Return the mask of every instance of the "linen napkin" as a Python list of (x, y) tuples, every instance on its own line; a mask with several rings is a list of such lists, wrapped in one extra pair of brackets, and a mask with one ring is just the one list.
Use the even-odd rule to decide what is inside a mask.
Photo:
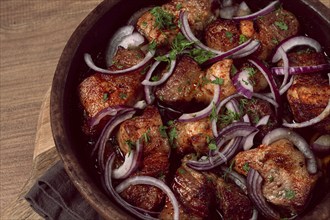
[(98, 214), (84, 199), (79, 192), (75, 187), (69, 178), (65, 170), (61, 161), (59, 161), (44, 174), (34, 185), (26, 195), (25, 198), (30, 204), (33, 209), (40, 215), (46, 219), (55, 220), (95, 220), (102, 219)]

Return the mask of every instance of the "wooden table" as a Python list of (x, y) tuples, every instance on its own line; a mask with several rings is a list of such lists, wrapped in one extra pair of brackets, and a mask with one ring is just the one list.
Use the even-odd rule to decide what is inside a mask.
[[(0, 213), (2, 214), (5, 206), (17, 196), (31, 174), (33, 159), (39, 152), (34, 153), (35, 141), (42, 146), (52, 143), (52, 138), (40, 140), (40, 136), (36, 136), (39, 111), (45, 95), (50, 87), (55, 69), (61, 53), (67, 41), (74, 30), (87, 14), (103, 0), (0, 0), (0, 48), (0, 115), (1, 119), (0, 142), (0, 165), (1, 169), (0, 184)], [(49, 124), (39, 124), (45, 131), (50, 132)], [(321, 0), (325, 5), (330, 6), (330, 0)], [(49, 115), (47, 111), (40, 116), (47, 118)]]

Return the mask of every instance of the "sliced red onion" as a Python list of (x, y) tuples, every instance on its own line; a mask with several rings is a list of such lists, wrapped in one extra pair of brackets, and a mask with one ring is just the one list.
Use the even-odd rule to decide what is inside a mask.
[(314, 174), (317, 172), (317, 165), (315, 157), (308, 144), (299, 134), (293, 131), (286, 128), (276, 128), (270, 132), (263, 138), (262, 143), (262, 144), (266, 145), (270, 145), (272, 143), (281, 139), (286, 139), (290, 141), (300, 150), (307, 160), (307, 169), (309, 173)]
[(304, 122), (299, 123), (295, 123), (291, 124), (286, 122), (283, 123), (283, 126), (293, 128), (301, 128), (311, 126), (319, 122), (320, 122), (326, 118), (330, 115), (330, 98), (328, 102), (328, 103), (325, 109), (316, 117)]
[(283, 60), (283, 68), (284, 78), (282, 84), (280, 88), (284, 87), (287, 83), (287, 82), (289, 75), (289, 61), (287, 55), (281, 45), (278, 49), (279, 55), (280, 55), (282, 60)]
[[(209, 116), (214, 106), (218, 106), (220, 102), (220, 85), (216, 84), (212, 85), (214, 86), (213, 98), (208, 106), (202, 110), (194, 113), (188, 113), (184, 114), (178, 118), (178, 121), (182, 122), (195, 121)], [(212, 76), (210, 78), (211, 81), (215, 80), (215, 78), (216, 77)]]
[(91, 128), (99, 124), (102, 119), (108, 116), (114, 116), (121, 112), (121, 111), (126, 110), (133, 110), (133, 108), (128, 107), (119, 105), (119, 106), (108, 107), (100, 111), (93, 117), (89, 119), (88, 123)]
[(141, 161), (143, 153), (143, 145), (139, 139), (136, 142), (136, 149), (134, 150), (132, 150), (125, 155), (125, 160), (123, 164), (118, 168), (113, 170), (112, 174), (112, 178), (117, 179), (124, 179), (128, 177), (134, 172), (137, 170)]
[(236, 5), (232, 5), (234, 6), (228, 6), (221, 8), (219, 12), (219, 16), (224, 19), (232, 19), (232, 18), (236, 13), (238, 9), (238, 6)]
[(135, 26), (136, 25), (138, 20), (142, 15), (154, 7), (146, 7), (141, 9), (140, 9), (133, 14), (130, 18), (127, 23), (127, 25)]
[(238, 16), (243, 16), (251, 14), (251, 10), (250, 9), (248, 6), (245, 1), (244, 1), (240, 3), (238, 9), (237, 13), (235, 14)]
[[(143, 81), (142, 82), (143, 85), (148, 86), (156, 86), (160, 85), (166, 81), (172, 74), (174, 71), (176, 64), (176, 60), (171, 60), (170, 65), (170, 66), (169, 70), (165, 73), (163, 75), (161, 79), (157, 81), (154, 82), (150, 81), (150, 75), (148, 80), (148, 76), (146, 76), (145, 80)], [(147, 75), (149, 74), (149, 71), (148, 73)], [(158, 64), (157, 65), (158, 67)]]
[[(98, 150), (98, 162), (103, 171), (104, 169), (104, 155), (106, 143), (111, 135), (116, 126), (128, 119), (132, 118), (135, 113), (135, 111), (133, 110), (125, 110), (120, 114), (110, 120), (107, 123), (101, 133), (96, 144), (94, 149), (99, 149)], [(93, 150), (93, 151), (94, 152), (96, 150)]]
[(299, 46), (305, 45), (313, 48), (317, 51), (315, 52), (321, 52), (321, 45), (315, 40), (311, 38), (304, 36), (293, 36), (295, 37), (291, 37), (284, 40), (277, 46), (277, 49), (275, 53), (272, 58), (272, 62), (274, 63), (278, 62), (281, 58), (280, 51), (279, 53), (279, 48), (283, 48), (284, 51), (287, 52), (294, 47)]
[(117, 30), (112, 37), (108, 45), (106, 53), (106, 62), (107, 66), (111, 66), (113, 61), (113, 58), (117, 51), (118, 47), (118, 46), (124, 37), (129, 35), (133, 33), (134, 29), (135, 28), (131, 25), (127, 25), (127, 26), (122, 27)]
[[(255, 97), (266, 101), (270, 103), (276, 108), (280, 107), (279, 106), (279, 104), (277, 102), (270, 98), (266, 95), (265, 94), (253, 93), (253, 97)], [(272, 95), (271, 93), (270, 95)]]
[(250, 167), (247, 177), (247, 185), (248, 195), (253, 203), (266, 219), (280, 219), (280, 215), (274, 210), (270, 207), (262, 193), (262, 185), (263, 179), (259, 172)]
[(239, 72), (235, 74), (235, 75), (232, 79), (234, 85), (238, 93), (242, 94), (245, 97), (249, 99), (253, 98), (252, 97), (253, 91), (253, 87), (251, 83), (249, 77), (250, 79), (249, 73), (247, 70), (243, 70)]
[(245, 114), (243, 117), (243, 121), (249, 123), (250, 123), (250, 119), (248, 115), (249, 114)]
[(259, 70), (263, 75), (268, 83), (270, 87), (273, 97), (277, 104), (281, 105), (281, 99), (279, 91), (277, 87), (274, 79), (271, 73), (267, 67), (259, 60), (254, 58), (248, 59), (249, 63), (250, 62), (259, 69)]
[(209, 157), (209, 160), (196, 161), (192, 160), (188, 161), (187, 165), (193, 169), (198, 170), (209, 170), (214, 168), (220, 165), (225, 163), (233, 158), (239, 149), (242, 138), (243, 137), (237, 137), (231, 140), (234, 140), (229, 144), (220, 152), (215, 153), (214, 156)]
[(138, 207), (132, 205), (127, 202), (117, 193), (113, 187), (112, 180), (112, 174), (113, 166), (115, 158), (115, 154), (114, 153), (109, 156), (109, 157), (106, 163), (104, 174), (104, 184), (107, 191), (110, 196), (119, 204), (125, 209), (131, 213), (142, 219), (151, 220), (157, 220), (157, 218), (154, 218), (147, 214), (144, 214), (136, 210), (144, 211), (142, 212), (148, 212)]
[(257, 18), (261, 16), (263, 16), (275, 10), (276, 9), (276, 5), (280, 2), (278, 1), (274, 1), (269, 4), (269, 5), (262, 9), (254, 13), (248, 15), (236, 17), (231, 18), (234, 20), (252, 20)]
[(117, 70), (113, 71), (107, 69), (103, 69), (99, 67), (96, 66), (93, 61), (90, 54), (86, 53), (84, 55), (84, 59), (87, 65), (92, 69), (97, 72), (109, 74), (115, 74), (126, 73), (131, 72), (138, 69), (142, 67), (152, 59), (155, 53), (155, 51), (149, 51), (146, 55), (144, 59), (139, 63), (129, 68), (121, 70)]
[(312, 144), (312, 149), (314, 152), (323, 153), (321, 154), (326, 155), (330, 153), (330, 135), (328, 134), (326, 134), (321, 136), (313, 143)]
[(153, 103), (155, 99), (154, 95), (152, 91), (152, 87), (150, 86), (144, 86), (145, 99), (146, 99), (147, 104), (149, 104), (149, 105)]
[[(303, 73), (312, 73), (321, 71), (326, 70), (330, 70), (330, 65), (328, 62), (327, 64), (323, 64), (310, 66), (297, 66), (289, 67), (289, 71), (288, 69), (289, 75), (297, 75)], [(284, 67), (272, 67), (271, 70), (272, 73), (278, 75), (284, 75)]]
[(246, 137), (243, 141), (243, 145), (242, 147), (244, 151), (248, 150), (252, 148), (254, 144), (254, 139), (255, 135), (260, 131), (256, 131), (254, 132), (253, 132)]
[(229, 140), (235, 137), (245, 137), (254, 132), (257, 130), (259, 130), (255, 127), (250, 125), (250, 123), (242, 122), (234, 122), (224, 128), (219, 132), (218, 137), (214, 140), (216, 140), (217, 146), (221, 147), (221, 146)]
[(257, 127), (265, 125), (267, 125), (268, 121), (269, 121), (270, 115), (266, 115), (262, 117), (255, 126)]
[(252, 40), (252, 42), (245, 47), (245, 48), (240, 51), (239, 51), (232, 55), (232, 58), (239, 59), (237, 58), (242, 58), (250, 55), (254, 53), (259, 48), (260, 44), (260, 42), (256, 40)]
[(137, 47), (144, 43), (145, 39), (144, 38), (140, 33), (135, 32), (129, 35), (124, 37), (118, 46), (120, 46), (126, 49), (131, 48)]
[(129, 178), (125, 180), (116, 187), (116, 192), (119, 193), (123, 192), (125, 189), (132, 185), (149, 185), (154, 186), (160, 189), (167, 195), (169, 199), (172, 204), (174, 212), (173, 217), (174, 220), (179, 220), (179, 204), (174, 194), (170, 188), (162, 181), (153, 177), (147, 176), (135, 176)]
[(241, 188), (244, 193), (247, 194), (246, 179), (244, 177), (233, 170), (228, 168), (224, 166), (220, 166), (220, 168), (224, 174), (230, 178), (239, 188)]
[(228, 7), (233, 5), (233, 0), (222, 0), (221, 3), (221, 7)]
[(134, 108), (139, 109), (145, 109), (147, 105), (146, 101), (145, 100), (141, 100), (137, 102), (134, 106)]

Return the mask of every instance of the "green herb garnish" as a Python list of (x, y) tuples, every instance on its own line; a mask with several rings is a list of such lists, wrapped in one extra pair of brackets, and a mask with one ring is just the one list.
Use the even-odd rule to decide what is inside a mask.
[(290, 200), (295, 198), (295, 192), (293, 190), (289, 189), (285, 189), (285, 195), (284, 195), (286, 199), (290, 199)]
[(162, 30), (167, 29), (171, 29), (175, 28), (175, 24), (173, 23), (174, 19), (174, 16), (171, 14), (167, 12), (161, 7), (158, 6), (151, 9), (150, 13), (155, 17), (155, 27), (156, 27)]
[(119, 97), (124, 100), (127, 98), (127, 94), (125, 93), (121, 93), (123, 92), (119, 93)]
[(106, 102), (109, 98), (109, 94), (108, 93), (104, 93), (103, 96), (103, 101)]
[(161, 135), (163, 138), (167, 138), (167, 136), (166, 129), (169, 127), (162, 125), (159, 126), (159, 131)]
[(275, 21), (275, 23), (274, 24), (279, 28), (282, 30), (288, 30), (288, 26), (285, 22), (281, 21)]
[(216, 77), (215, 76), (216, 79), (210, 82), (214, 83), (212, 84), (223, 85), (224, 81), (222, 78)]
[(240, 33), (239, 40), (239, 44), (242, 44), (248, 40), (248, 39), (245, 35), (241, 34)]
[(244, 171), (248, 172), (250, 169), (249, 163), (247, 162), (242, 166), (244, 167), (242, 167)]

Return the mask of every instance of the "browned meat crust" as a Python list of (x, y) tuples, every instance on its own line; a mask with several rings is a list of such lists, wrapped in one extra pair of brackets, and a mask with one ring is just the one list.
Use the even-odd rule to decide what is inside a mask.
[(289, 37), (297, 34), (299, 29), (299, 23), (296, 17), (290, 12), (281, 8), (257, 19), (256, 22), (256, 26), (259, 31), (256, 35), (256, 38), (260, 40), (261, 44), (258, 57), (261, 59), (268, 59), (276, 45), (283, 40)]
[(179, 59), (173, 73), (167, 81), (163, 84), (156, 88), (155, 94), (158, 99), (171, 106), (176, 105), (188, 104), (190, 102), (198, 100), (203, 95), (200, 91), (200, 86), (203, 81), (203, 78), (205, 78), (205, 73), (201, 69), (197, 63), (191, 58), (186, 56)]
[(183, 160), (182, 166), (178, 168), (175, 174), (174, 181), (172, 187), (175, 194), (182, 205), (188, 212), (200, 217), (205, 218), (209, 216), (210, 210), (210, 206), (214, 200), (214, 195), (213, 191), (214, 189), (211, 181), (209, 181), (207, 177), (201, 173), (190, 168), (186, 165), (186, 161), (191, 157), (188, 154)]
[(259, 172), (262, 176), (264, 180), (262, 190), (264, 195), (268, 202), (281, 207), (294, 213), (298, 213), (302, 211), (306, 204), (316, 181), (317, 176), (309, 174), (306, 168), (305, 159), (302, 153), (295, 148), (292, 143), (284, 139), (273, 143), (269, 146), (262, 145), (257, 148), (241, 152), (235, 157), (235, 170), (240, 173), (246, 175), (249, 167), (251, 167)]
[[(163, 5), (162, 9), (169, 13), (173, 16), (173, 23), (177, 26), (179, 18), (179, 14), (180, 10), (184, 10), (188, 12), (188, 20), (191, 26), (192, 30), (197, 31), (202, 31), (209, 22), (213, 19), (213, 15), (211, 12), (211, 2), (208, 0), (192, 0), (188, 1), (180, 0), (175, 0)], [(170, 44), (174, 38), (179, 32), (179, 28), (161, 29), (157, 26), (155, 17), (148, 11), (140, 17), (137, 23), (137, 27), (141, 33), (143, 33), (150, 42), (155, 41), (159, 45)]]
[[(160, 133), (159, 128), (162, 124), (161, 118), (157, 108), (153, 107), (147, 107), (144, 111), (143, 115), (136, 117), (126, 121), (121, 124), (117, 135), (118, 142), (121, 150), (126, 154), (129, 150), (128, 142), (135, 143), (140, 138), (145, 141), (146, 136), (147, 136), (148, 141), (144, 143), (143, 154), (143, 161), (138, 170), (134, 175), (144, 175), (156, 177), (167, 177), (169, 166), (169, 157), (170, 147), (167, 138), (164, 138)], [(144, 185), (137, 185), (135, 186), (130, 186), (128, 189), (121, 193), (122, 197), (130, 203), (147, 210), (156, 210), (164, 201), (164, 194), (158, 189), (152, 186)]]
[[(141, 73), (142, 68), (131, 73), (114, 75), (106, 74), (96, 73), (85, 79), (79, 86), (79, 93), (80, 101), (88, 117), (93, 117), (100, 111), (105, 108), (110, 106), (123, 105), (133, 106), (143, 95), (143, 88), (140, 84), (144, 77)], [(144, 55), (140, 50), (127, 50), (120, 47), (114, 59), (114, 64), (109, 68), (114, 70), (124, 68), (122, 69), (128, 68), (138, 63), (143, 59)]]
[(240, 31), (235, 22), (231, 20), (217, 20), (213, 22), (206, 28), (205, 35), (205, 39), (206, 45), (214, 49), (222, 51), (227, 51), (239, 45), (240, 33)]
[(208, 140), (213, 139), (213, 134), (211, 129), (210, 120), (209, 118), (204, 118), (194, 122), (176, 122), (174, 125), (177, 131), (177, 137), (174, 141), (176, 153), (181, 155), (185, 155), (189, 153), (196, 153), (207, 154), (209, 150), (208, 145)]
[(232, 183), (228, 182), (221, 178), (216, 178), (215, 184), (216, 188), (216, 193), (218, 201), (217, 203), (220, 210), (224, 219), (241, 220), (250, 219), (252, 215), (253, 210), (253, 206), (251, 202), (247, 196), (237, 186)]

